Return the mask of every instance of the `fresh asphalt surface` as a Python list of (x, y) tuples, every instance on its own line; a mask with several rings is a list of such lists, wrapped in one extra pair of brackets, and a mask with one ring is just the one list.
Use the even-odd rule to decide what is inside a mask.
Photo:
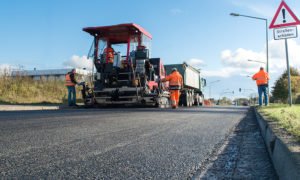
[(141, 108), (91, 109), (77, 109), (50, 111), (0, 112), (0, 177), (19, 178), (43, 178), (58, 179), (67, 178), (72, 179), (76, 178), (111, 179), (184, 179), (188, 178), (207, 157), (217, 144), (222, 142), (231, 131), (246, 115), (249, 109), (245, 107), (209, 108), (197, 107), (195, 108), (180, 108), (175, 110), (169, 109)]

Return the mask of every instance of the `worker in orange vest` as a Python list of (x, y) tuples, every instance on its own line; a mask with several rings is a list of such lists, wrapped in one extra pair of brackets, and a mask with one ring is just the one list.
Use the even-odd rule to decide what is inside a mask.
[(252, 76), (252, 79), (255, 80), (258, 87), (259, 101), (259, 106), (262, 106), (262, 93), (264, 94), (265, 106), (269, 105), (268, 104), (268, 80), (270, 79), (268, 74), (264, 69), (263, 67), (260, 67), (260, 71)]
[(177, 70), (177, 68), (173, 68), (172, 71), (172, 73), (165, 78), (164, 78), (160, 81), (164, 82), (169, 81), (169, 88), (171, 95), (171, 103), (173, 109), (178, 108), (179, 99), (180, 95), (180, 91), (182, 87), (183, 89), (183, 80), (182, 76)]
[(111, 44), (108, 44), (107, 48), (104, 49), (104, 51), (106, 63), (113, 63), (114, 61), (114, 50), (111, 46)]
[(76, 93), (75, 86), (77, 83), (76, 79), (75, 81), (75, 75), (76, 71), (77, 70), (73, 69), (65, 75), (65, 85), (67, 86), (68, 90), (68, 105), (71, 106), (77, 106), (76, 101)]

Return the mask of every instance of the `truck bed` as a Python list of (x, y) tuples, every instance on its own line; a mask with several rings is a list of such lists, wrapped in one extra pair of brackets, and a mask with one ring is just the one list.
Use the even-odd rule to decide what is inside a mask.
[(198, 90), (202, 89), (201, 88), (201, 84), (200, 71), (189, 65), (185, 63), (181, 63), (183, 64), (173, 64), (165, 65), (166, 74), (169, 75), (171, 72), (173, 68), (177, 68), (177, 69), (182, 76), (183, 76), (184, 82), (184, 87), (187, 88)]

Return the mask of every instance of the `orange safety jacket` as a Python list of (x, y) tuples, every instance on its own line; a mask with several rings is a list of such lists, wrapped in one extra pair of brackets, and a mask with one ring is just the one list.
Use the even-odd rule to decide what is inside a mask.
[(113, 63), (114, 59), (114, 49), (110, 47), (106, 47), (108, 48), (105, 48), (104, 52), (106, 55), (106, 63)]
[(270, 80), (268, 73), (263, 70), (260, 70), (260, 71), (252, 76), (252, 79), (255, 80), (256, 80), (256, 84), (259, 85), (267, 85), (268, 83), (269, 78)]
[(164, 81), (169, 81), (169, 89), (172, 90), (180, 90), (182, 88), (183, 84), (183, 79), (181, 75), (178, 71), (175, 71), (173, 72), (164, 79)]
[(66, 73), (65, 80), (65, 85), (68, 86), (73, 86), (77, 85), (73, 82), (72, 82), (69, 72), (67, 75)]

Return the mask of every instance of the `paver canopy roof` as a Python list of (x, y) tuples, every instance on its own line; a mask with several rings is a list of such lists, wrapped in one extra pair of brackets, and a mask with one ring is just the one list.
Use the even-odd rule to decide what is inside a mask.
[(150, 33), (145, 30), (145, 29), (138, 25), (133, 23), (130, 23), (126, 24), (121, 24), (109, 26), (88, 27), (82, 29), (86, 32), (94, 36), (97, 35), (101, 38), (107, 39), (108, 40), (112, 43), (126, 43), (130, 37), (143, 34), (149, 38), (152, 39), (152, 37)]

